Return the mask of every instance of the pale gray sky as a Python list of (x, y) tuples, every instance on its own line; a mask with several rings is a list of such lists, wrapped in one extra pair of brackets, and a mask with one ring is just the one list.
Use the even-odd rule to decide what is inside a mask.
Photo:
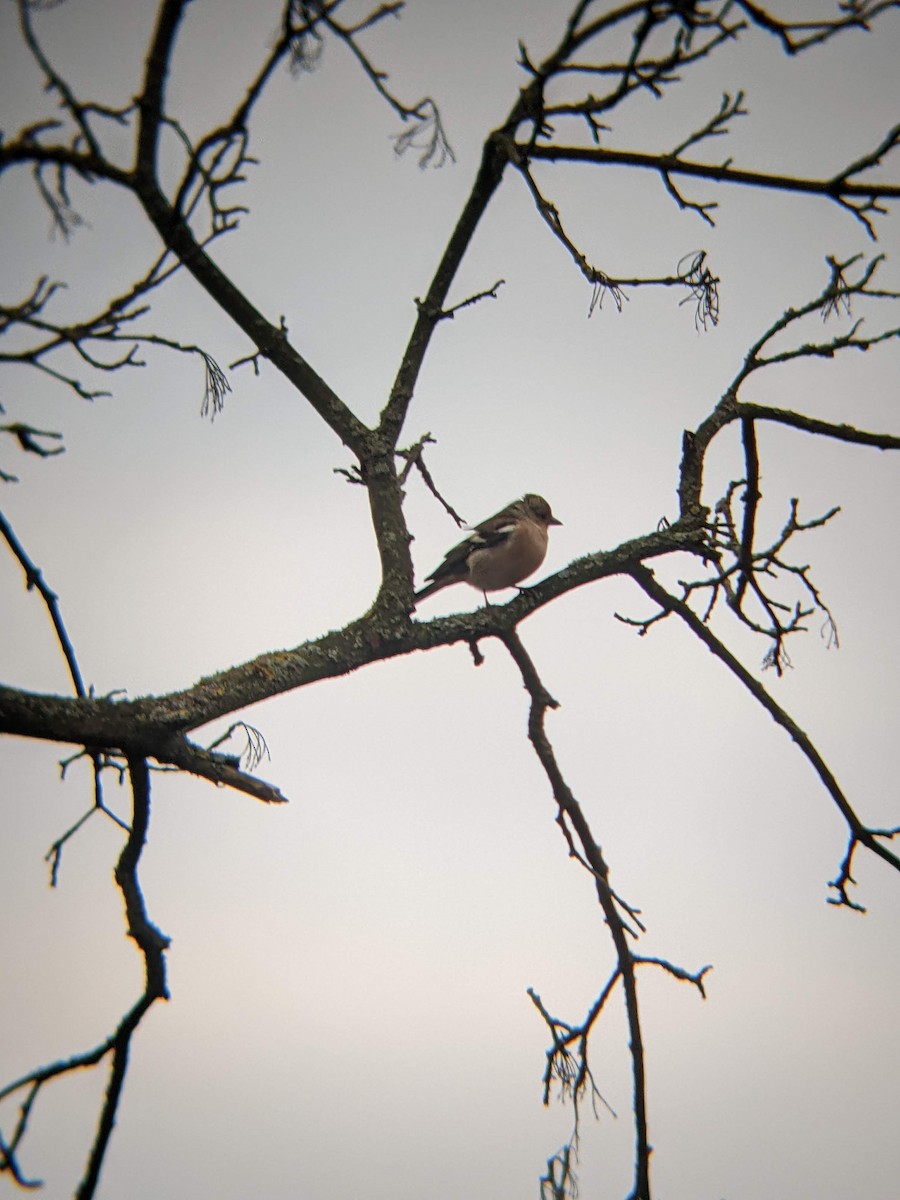
[[(525, 991), (531, 985), (555, 1015), (579, 1022), (612, 969), (612, 952), (588, 878), (567, 859), (550, 792), (525, 736), (526, 694), (506, 652), (490, 643), (479, 671), (462, 647), (380, 665), (241, 714), (264, 732), (273, 756), (261, 769), (292, 801), (277, 811), (189, 778), (158, 776), (142, 879), (151, 919), (170, 936), (170, 1004), (156, 1007), (141, 1028), (99, 1195), (105, 1200), (206, 1195), (222, 1200), (450, 1200), (534, 1196), (545, 1163), (570, 1133), (571, 1109), (540, 1106), (546, 1032)], [(789, 740), (685, 630), (667, 621), (642, 640), (612, 616), (650, 611), (634, 587), (618, 580), (582, 589), (530, 618), (521, 634), (560, 706), (547, 728), (610, 864), (614, 885), (649, 925), (641, 949), (693, 970), (712, 962), (707, 1001), (658, 973), (642, 977), (655, 1193), (663, 1200), (891, 1200), (898, 1191), (898, 880), (883, 863), (859, 854), (855, 872), (866, 917), (824, 904), (845, 849), (845, 830), (832, 802)], [(715, 231), (676, 207), (656, 178), (576, 166), (539, 173), (584, 253), (613, 274), (661, 273), (701, 246), (722, 278), (721, 326), (701, 335), (674, 295), (633, 292), (625, 308), (587, 315), (589, 291), (513, 176), (506, 179), (453, 290), (454, 302), (505, 278), (500, 296), (444, 322), (414, 397), (406, 441), (432, 431), (431, 470), (456, 507), (475, 522), (529, 489), (546, 495), (565, 525), (553, 532), (545, 573), (674, 518), (681, 431), (702, 420), (766, 326), (825, 285), (824, 255), (874, 251), (860, 225), (824, 202), (691, 184), (689, 194), (720, 201)], [(307, 406), (271, 370), (234, 372), (226, 412), (212, 425), (199, 417), (203, 378), (198, 362), (148, 350), (146, 369), (101, 380), (115, 395), (87, 404), (36, 371), (8, 370), (2, 396), (9, 418), (64, 432), (67, 454), (48, 461), (4, 457), (21, 482), (3, 487), (2, 508), (60, 599), (85, 677), (101, 692), (158, 693), (337, 626), (369, 606), (378, 571), (364, 495), (332, 473), (349, 458)], [(569, 2), (411, 3), (371, 37), (372, 56), (405, 99), (436, 98), (459, 161), (424, 173), (391, 149), (398, 126), (342, 47), (330, 44), (315, 75), (277, 77), (259, 110), (243, 225), (215, 253), (268, 317), (284, 316), (297, 347), (365, 420), (382, 407), (421, 296), (473, 179), (484, 134), (506, 114), (518, 89), (517, 38), (539, 59), (556, 42)], [(797, 546), (838, 621), (842, 649), (827, 651), (817, 625), (792, 647), (795, 670), (763, 681), (814, 738), (865, 820), (895, 826), (900, 632), (894, 615), (900, 461), (875, 451), (813, 443), (787, 430), (762, 434), (764, 529), (779, 529), (794, 495), (808, 518), (840, 503), (842, 515)], [(138, 993), (141, 975), (112, 878), (121, 832), (95, 819), (65, 848), (58, 889), (50, 891), (44, 852), (90, 803), (90, 775), (81, 763), (59, 784), (59, 748), (8, 740), (3, 747), (1, 1081), (100, 1042)], [(703, 67), (665, 102), (642, 98), (616, 116), (609, 145), (650, 150), (673, 146), (741, 87), (752, 114), (710, 152), (750, 168), (832, 173), (875, 144), (897, 120), (897, 13), (868, 37), (854, 33), (793, 63), (761, 37)], [(70, 244), (48, 238), (49, 219), (25, 173), (2, 178), (3, 304), (22, 298), (42, 272), (70, 283), (59, 317), (127, 286), (157, 247), (133, 202), (108, 188), (72, 188), (85, 223)], [(171, 103), (194, 134), (231, 108), (277, 29), (279, 6), (198, 1), (189, 7), (173, 69)], [(135, 94), (153, 6), (72, 0), (38, 19), (47, 53), (82, 93), (114, 105)], [(897, 433), (897, 353), (895, 349), (765, 372), (747, 396)], [(615, 1200), (631, 1186), (630, 1083), (622, 1009), (615, 1005), (594, 1036), (592, 1060), (603, 1095), (619, 1116), (585, 1124), (581, 1149), (582, 1196)], [(42, 1092), (21, 1161), (54, 1198), (72, 1194), (92, 1135), (106, 1074), (94, 1072)], [(67, 678), (44, 611), (9, 554), (0, 557), (0, 679), (32, 690), (67, 691)], [(161, 295), (155, 327), (231, 363), (249, 347), (188, 279)], [(0, 10), (0, 124), (10, 132), (48, 110), (7, 3)], [(457, 530), (416, 482), (407, 499), (418, 576), (432, 570)], [(897, 216), (879, 223), (887, 284), (899, 287)], [(741, 470), (734, 438), (711, 460), (710, 495)], [(454, 588), (429, 601), (422, 618), (479, 603), (476, 593)], [(765, 646), (731, 630), (732, 643), (755, 671)], [(667, 582), (695, 565), (660, 566)]]

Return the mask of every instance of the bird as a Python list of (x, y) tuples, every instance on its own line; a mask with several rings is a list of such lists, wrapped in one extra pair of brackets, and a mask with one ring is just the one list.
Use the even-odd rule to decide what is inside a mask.
[(440, 565), (426, 579), (426, 584), (413, 595), (415, 603), (452, 584), (464, 582), (481, 591), (488, 604), (487, 592), (514, 587), (539, 568), (547, 554), (549, 526), (563, 524), (552, 513), (549, 503), (539, 495), (529, 493), (474, 527), (469, 537), (448, 551)]

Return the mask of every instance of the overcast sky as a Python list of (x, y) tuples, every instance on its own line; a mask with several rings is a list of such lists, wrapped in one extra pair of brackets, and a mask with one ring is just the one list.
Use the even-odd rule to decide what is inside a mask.
[[(577, 1024), (611, 972), (613, 954), (588, 877), (568, 859), (549, 789), (526, 739), (527, 698), (507, 653), (492, 642), (478, 671), (463, 646), (372, 667), (241, 713), (264, 732), (272, 757), (260, 768), (292, 801), (278, 810), (182, 776), (155, 776), (152, 828), (141, 871), (150, 918), (170, 937), (170, 1004), (156, 1006), (140, 1029), (99, 1195), (105, 1200), (214, 1195), (218, 1200), (512, 1200), (536, 1195), (544, 1164), (570, 1134), (572, 1109), (540, 1105), (546, 1031), (525, 990), (533, 986), (552, 1013)], [(642, 952), (710, 972), (707, 997), (650, 970), (641, 977), (654, 1186), (660, 1200), (891, 1200), (900, 1185), (898, 1030), (900, 879), (881, 861), (859, 854), (854, 872), (865, 917), (824, 903), (846, 847), (837, 810), (790, 741), (674, 618), (640, 638), (612, 614), (649, 615), (634, 585), (615, 580), (580, 589), (528, 619), (521, 635), (560, 706), (547, 729), (610, 865), (614, 888), (644, 914)], [(488, 214), (451, 294), (453, 303), (504, 279), (499, 295), (444, 322), (417, 388), (405, 441), (433, 433), (429, 463), (440, 488), (471, 523), (529, 490), (545, 494), (559, 517), (544, 572), (674, 519), (681, 432), (704, 419), (763, 329), (826, 284), (825, 254), (888, 253), (883, 282), (899, 287), (897, 215), (881, 220), (876, 248), (856, 221), (824, 201), (689, 184), (691, 197), (719, 200), (716, 229), (678, 209), (655, 176), (574, 166), (539, 173), (585, 255), (613, 275), (668, 274), (685, 254), (704, 247), (722, 281), (720, 327), (700, 334), (673, 292), (633, 291), (620, 314), (608, 302), (588, 319), (589, 290), (510, 173)], [(3, 510), (59, 597), (83, 672), (98, 692), (161, 693), (271, 649), (294, 646), (366, 611), (379, 567), (364, 494), (333, 472), (350, 458), (309, 408), (271, 369), (233, 371), (225, 413), (212, 424), (200, 416), (203, 376), (197, 360), (148, 349), (146, 368), (89, 381), (114, 393), (89, 404), (37, 371), (7, 369), (1, 398), (8, 417), (65, 434), (66, 454), (40, 462), (2, 445)], [(457, 163), (426, 172), (392, 150), (398, 123), (343, 48), (330, 43), (315, 74), (278, 74), (257, 114), (241, 231), (217, 243), (216, 258), (365, 421), (382, 407), (421, 297), (470, 187), (485, 134), (506, 115), (524, 78), (515, 64), (519, 37), (536, 60), (553, 48), (569, 12), (564, 0), (411, 1), (401, 20), (383, 22), (367, 43), (402, 98), (438, 101)], [(818, 619), (792, 647), (793, 671), (761, 678), (814, 739), (864, 820), (897, 825), (899, 461), (887, 454), (763, 430), (763, 534), (780, 529), (795, 495), (807, 519), (840, 504), (841, 515), (796, 542), (840, 628), (840, 650), (827, 650)], [(122, 832), (95, 818), (65, 847), (57, 890), (49, 889), (46, 849), (91, 804), (90, 772), (79, 762), (59, 783), (60, 748), (7, 739), (2, 748), (0, 1082), (101, 1042), (139, 992), (142, 974), (112, 877)], [(751, 114), (706, 153), (751, 168), (831, 175), (878, 143), (897, 118), (898, 13), (792, 62), (761, 36), (701, 67), (663, 102), (641, 96), (615, 117), (606, 145), (651, 151), (672, 148), (742, 87)], [(53, 315), (73, 320), (138, 277), (158, 247), (134, 202), (109, 187), (71, 189), (84, 224), (68, 244), (54, 237), (27, 173), (5, 173), (0, 191), (2, 303), (20, 302), (41, 274), (69, 282)], [(172, 69), (170, 107), (193, 135), (229, 113), (277, 31), (279, 5), (197, 1), (188, 8)], [(36, 22), (48, 54), (80, 95), (118, 106), (136, 94), (154, 6), (71, 0)], [(897, 348), (765, 371), (745, 396), (898, 434)], [(596, 1030), (591, 1061), (608, 1105), (582, 1133), (582, 1196), (616, 1200), (630, 1188), (632, 1130), (625, 1016), (617, 1003)], [(107, 1076), (94, 1072), (42, 1091), (20, 1162), (52, 1198), (70, 1195), (83, 1167)], [(46, 614), (9, 554), (0, 557), (0, 680), (37, 691), (70, 691)], [(188, 278), (162, 295), (153, 328), (231, 364), (250, 347)], [(52, 110), (7, 3), (0, 8), (0, 125), (11, 132)], [(459, 534), (416, 480), (406, 502), (420, 580)], [(731, 434), (710, 461), (708, 502), (742, 469)], [(755, 672), (766, 648), (721, 617), (716, 627)], [(420, 619), (479, 604), (477, 593), (458, 587), (427, 601)], [(684, 561), (658, 568), (668, 583), (697, 567)], [(128, 801), (109, 780), (109, 799), (124, 816)]]

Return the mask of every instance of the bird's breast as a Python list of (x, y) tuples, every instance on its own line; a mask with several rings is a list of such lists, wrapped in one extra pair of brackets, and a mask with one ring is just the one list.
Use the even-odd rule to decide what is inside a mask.
[(529, 522), (519, 526), (499, 545), (474, 550), (468, 557), (468, 582), (485, 592), (498, 590), (514, 586), (533, 573), (542, 563), (546, 555), (548, 543), (548, 531), (545, 526)]

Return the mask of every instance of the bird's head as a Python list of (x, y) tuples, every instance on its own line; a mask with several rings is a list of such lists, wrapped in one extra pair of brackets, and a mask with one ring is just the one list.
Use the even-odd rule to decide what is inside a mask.
[(526, 494), (523, 498), (522, 502), (528, 515), (533, 519), (547, 526), (554, 525), (562, 525), (562, 522), (553, 516), (549, 503), (542, 496), (535, 494)]

